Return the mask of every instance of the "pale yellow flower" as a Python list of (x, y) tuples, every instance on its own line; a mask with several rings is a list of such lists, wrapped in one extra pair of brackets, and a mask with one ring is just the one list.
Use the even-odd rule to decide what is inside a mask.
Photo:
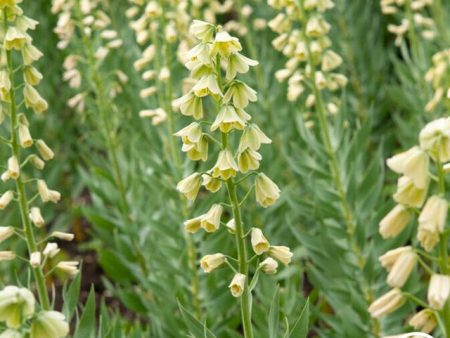
[(251, 235), (251, 241), (252, 247), (254, 251), (257, 255), (260, 255), (270, 250), (270, 245), (268, 241), (261, 230), (262, 229), (256, 228), (252, 228)]
[(396, 288), (394, 288), (384, 295), (377, 299), (370, 305), (368, 310), (370, 314), (373, 318), (379, 318), (389, 314), (393, 312), (399, 308), (405, 303), (405, 299), (400, 290)]
[(230, 284), (229, 285), (230, 290), (234, 298), (235, 297), (240, 297), (242, 294), (244, 290), (246, 282), (246, 277), (244, 274), (238, 273), (236, 274), (235, 274)]
[(217, 254), (207, 255), (205, 256), (201, 259), (200, 264), (204, 272), (209, 273), (221, 266), (226, 261), (226, 257), (223, 254), (219, 253), (215, 253)]
[(428, 292), (428, 302), (433, 309), (438, 310), (442, 310), (449, 297), (450, 291), (450, 277), (446, 275), (435, 274), (432, 275), (429, 283)]
[(293, 254), (288, 247), (284, 246), (271, 246), (269, 250), (269, 255), (274, 258), (276, 259), (285, 265), (288, 265), (291, 261)]
[(401, 204), (397, 204), (380, 222), (379, 232), (384, 239), (395, 237), (402, 232), (405, 227), (411, 221), (412, 217), (411, 213), (403, 206)]
[(257, 202), (263, 207), (265, 208), (275, 203), (280, 196), (280, 190), (276, 184), (269, 178), (263, 173), (259, 173), (255, 180), (255, 193)]

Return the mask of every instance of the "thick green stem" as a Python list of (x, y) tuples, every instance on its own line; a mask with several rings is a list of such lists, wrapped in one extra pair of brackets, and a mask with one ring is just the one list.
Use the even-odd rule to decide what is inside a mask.
[[(36, 242), (32, 224), (29, 215), (29, 208), (24, 181), (21, 174), (15, 181), (22, 223), (28, 250), (30, 254), (39, 250)], [(12, 153), (17, 159), (19, 163), (21, 162), (20, 157), (20, 147), (17, 134), (17, 110), (15, 98), (15, 87), (14, 70), (11, 51), (6, 51), (8, 72), (11, 84), (11, 88), (9, 92), (10, 98), (10, 128)], [(50, 304), (48, 294), (46, 288), (45, 278), (41, 266), (33, 268), (33, 273), (41, 306), (45, 310), (50, 310)], [(8, 27), (7, 12), (7, 8), (4, 11), (4, 18), (5, 32)]]

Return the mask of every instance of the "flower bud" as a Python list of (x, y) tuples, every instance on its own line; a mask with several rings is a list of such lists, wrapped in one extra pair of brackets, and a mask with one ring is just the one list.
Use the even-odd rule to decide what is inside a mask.
[(8, 226), (4, 227), (5, 226), (0, 226), (0, 243), (1, 243), (11, 237), (14, 233), (14, 229), (12, 226)]
[(12, 251), (0, 251), (0, 261), (7, 261), (14, 260), (16, 258), (16, 254)]
[(27, 289), (14, 286), (7, 286), (2, 290), (0, 292), (0, 321), (5, 322), (8, 327), (16, 329), (20, 327), (24, 320), (31, 318), (33, 316), (35, 309), (35, 299), (33, 293)]
[(194, 173), (180, 181), (177, 185), (177, 190), (181, 193), (189, 200), (194, 201), (196, 198), (201, 186), (202, 180), (201, 175), (198, 173)]
[(269, 250), (269, 255), (274, 258), (276, 259), (285, 265), (288, 265), (291, 261), (293, 255), (289, 248), (285, 246), (271, 246)]
[(397, 204), (380, 222), (379, 226), (379, 231), (381, 235), (384, 239), (396, 237), (397, 235), (401, 233), (408, 223), (411, 221), (412, 217), (411, 213), (403, 206), (401, 204)]
[(52, 148), (48, 147), (44, 141), (40, 139), (36, 141), (36, 147), (38, 151), (42, 158), (46, 161), (53, 159), (54, 155), (54, 152), (50, 149)]
[(238, 273), (236, 274), (235, 274), (230, 284), (229, 285), (230, 290), (234, 298), (235, 297), (240, 297), (242, 294), (244, 290), (246, 282), (246, 277), (244, 274)]
[(234, 218), (232, 219), (226, 223), (226, 226), (229, 232), (229, 233), (234, 234), (236, 233), (236, 223)]
[(30, 132), (27, 126), (23, 124), (19, 124), (18, 128), (19, 140), (20, 146), (23, 148), (27, 148), (31, 146), (32, 146), (33, 142)]
[(275, 203), (278, 198), (279, 198), (280, 194), (280, 190), (276, 184), (269, 178), (263, 173), (259, 173), (255, 180), (255, 193), (257, 202), (263, 207), (265, 208)]
[(271, 274), (275, 274), (277, 273), (278, 263), (277, 261), (270, 257), (267, 258), (259, 264), (259, 266), (263, 272), (270, 275)]
[(402, 253), (398, 258), (393, 265), (391, 270), (387, 278), (387, 284), (392, 287), (401, 288), (405, 284), (416, 264), (418, 258), (416, 253), (411, 250), (410, 251)]
[(74, 261), (60, 261), (56, 266), (56, 268), (66, 273), (70, 276), (75, 276), (79, 271), (78, 267), (79, 263), (80, 262)]
[(32, 252), (30, 256), (30, 265), (34, 268), (40, 266), (41, 262), (41, 253), (39, 252)]
[(66, 337), (69, 333), (69, 325), (66, 320), (65, 316), (61, 313), (56, 311), (41, 311), (36, 317), (33, 321), (31, 327), (31, 337), (36, 338), (62, 338)]
[(56, 256), (60, 251), (60, 250), (57, 243), (49, 242), (44, 249), (43, 254), (46, 257), (52, 258)]
[(32, 207), (30, 210), (30, 212), (29, 216), (34, 225), (38, 228), (40, 228), (44, 226), (45, 225), (45, 221), (42, 216), (40, 208), (36, 207)]
[(435, 274), (432, 275), (429, 283), (428, 292), (428, 302), (433, 309), (438, 310), (442, 310), (449, 296), (450, 292), (450, 277), (445, 275)]
[(205, 256), (201, 259), (200, 264), (204, 272), (209, 273), (221, 266), (226, 261), (226, 257), (223, 254), (219, 253), (215, 253), (217, 254), (207, 255)]
[(29, 158), (31, 163), (36, 169), (41, 170), (45, 167), (45, 162), (36, 155), (34, 154), (29, 156), (31, 157)]
[(395, 288), (390, 291), (374, 301), (369, 307), (368, 311), (373, 318), (379, 318), (383, 316), (387, 315), (393, 312), (399, 308), (403, 305), (405, 301), (404, 297), (399, 289)]
[(20, 173), (20, 167), (16, 156), (13, 156), (8, 159), (8, 173), (9, 177), (13, 179), (17, 179), (19, 177)]
[(0, 208), (1, 210), (5, 209), (12, 200), (14, 196), (14, 195), (13, 191), (6, 191), (0, 198)]
[(436, 318), (432, 310), (428, 309), (424, 309), (414, 315), (409, 321), (409, 325), (413, 327), (417, 330), (420, 330), (420, 332), (431, 333), (434, 329), (436, 327), (437, 321), (436, 323)]
[(220, 222), (223, 210), (223, 207), (219, 204), (214, 204), (207, 213), (203, 215), (201, 222), (201, 227), (207, 232), (214, 232), (218, 230), (220, 226)]
[(270, 245), (268, 241), (265, 237), (262, 232), (259, 228), (252, 228), (251, 235), (251, 243), (254, 251), (257, 255), (261, 255), (263, 253), (268, 251), (270, 247)]
[(60, 199), (61, 196), (59, 192), (52, 190), (48, 189), (46, 182), (43, 180), (38, 180), (37, 184), (38, 192), (40, 196), (42, 201), (45, 203), (51, 201), (49, 202), (57, 203)]
[(66, 241), (72, 241), (74, 238), (75, 237), (74, 234), (70, 233), (60, 232), (56, 231), (52, 233), (51, 236), (52, 237)]

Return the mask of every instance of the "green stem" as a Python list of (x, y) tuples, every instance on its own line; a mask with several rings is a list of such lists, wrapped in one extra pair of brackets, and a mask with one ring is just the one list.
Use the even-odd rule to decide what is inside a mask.
[[(32, 225), (29, 216), (29, 206), (27, 200), (25, 185), (22, 178), (21, 174), (16, 180), (16, 189), (22, 222), (28, 250), (30, 254), (38, 250)], [(19, 162), (20, 164), (20, 147), (17, 134), (17, 111), (15, 99), (15, 93), (14, 89), (15, 85), (14, 76), (14, 70), (11, 51), (6, 51), (8, 71), (11, 84), (11, 88), (9, 92), (10, 96), (10, 127), (12, 152)], [(33, 273), (37, 288), (40, 304), (44, 310), (50, 310), (50, 306), (49, 297), (46, 288), (45, 278), (41, 266), (33, 268)], [(7, 12), (6, 7), (4, 10), (4, 20), (5, 32), (8, 27)]]
[[(175, 174), (177, 180), (181, 178), (183, 171), (183, 167), (180, 153), (177, 146), (177, 141), (174, 135), (176, 131), (174, 111), (171, 103), (173, 98), (172, 77), (172, 73), (165, 86), (164, 95), (158, 95), (161, 107), (163, 107), (167, 114), (167, 128), (170, 153), (175, 166)], [(188, 263), (191, 274), (191, 278), (190, 285), (194, 310), (197, 319), (202, 319), (202, 310), (200, 298), (200, 279), (197, 264), (197, 249), (194, 241), (189, 234), (183, 231), (184, 239), (187, 249), (187, 253)], [(163, 51), (164, 65), (171, 70), (170, 66), (171, 54), (171, 46), (166, 42)], [(161, 71), (161, 61), (159, 58), (159, 40), (156, 31), (152, 37), (154, 43), (157, 51), (155, 61), (158, 71)], [(180, 193), (181, 209), (182, 218), (187, 219), (189, 216), (189, 210), (186, 198)], [(166, 27), (165, 16), (161, 15), (162, 27)], [(163, 1), (159, 1), (161, 6), (164, 6)]]
[[(327, 111), (324, 102), (322, 92), (317, 88), (315, 78), (316, 71), (311, 52), (309, 39), (305, 39), (308, 55), (308, 62), (311, 68), (311, 84), (316, 104), (317, 113), (323, 145), (328, 156), (328, 162), (334, 184), (338, 195), (344, 221), (346, 225), (347, 239), (360, 271), (361, 285), (367, 303), (373, 302), (373, 293), (369, 285), (362, 272), (366, 264), (366, 260), (359, 246), (355, 237), (356, 225), (356, 221), (346, 193), (340, 171), (337, 157), (331, 140), (331, 136), (327, 119)], [(380, 337), (380, 324), (378, 320), (374, 318), (371, 321), (371, 331), (374, 337)], [(303, 0), (297, 0), (302, 8), (303, 10)], [(306, 27), (304, 27), (304, 36), (306, 36)]]
[[(440, 235), (439, 246), (439, 265), (440, 273), (444, 275), (449, 275), (448, 260), (448, 234), (445, 232)], [(450, 302), (448, 299), (446, 303), (440, 314), (444, 324), (445, 332), (445, 337), (450, 338)], [(442, 164), (438, 158), (436, 162), (437, 167), (438, 179), (438, 183), (439, 193), (444, 197), (446, 192), (445, 179), (445, 173)]]
[[(83, 30), (81, 27), (82, 40), (84, 47), (85, 56), (87, 60), (89, 72), (91, 74), (92, 88), (95, 94), (95, 98), (101, 121), (101, 129), (106, 143), (107, 151), (107, 156), (111, 165), (113, 177), (119, 193), (120, 202), (123, 218), (126, 223), (131, 223), (130, 208), (126, 195), (127, 191), (122, 178), (123, 174), (119, 164), (117, 151), (116, 133), (114, 128), (111, 123), (111, 118), (110, 114), (113, 110), (105, 90), (96, 61), (90, 38), (84, 34)], [(146, 275), (148, 271), (146, 260), (139, 248), (137, 236), (130, 236), (135, 255), (143, 273)]]
[(232, 179), (228, 179), (227, 182), (228, 193), (230, 202), (232, 206), (233, 215), (236, 226), (236, 231), (235, 236), (237, 248), (238, 250), (239, 272), (247, 276), (242, 296), (241, 297), (241, 312), (243, 329), (245, 338), (253, 338), (253, 330), (251, 320), (251, 300), (252, 296), (249, 290), (248, 277), (248, 270), (247, 251), (242, 220), (240, 207), (237, 195), (236, 186)]

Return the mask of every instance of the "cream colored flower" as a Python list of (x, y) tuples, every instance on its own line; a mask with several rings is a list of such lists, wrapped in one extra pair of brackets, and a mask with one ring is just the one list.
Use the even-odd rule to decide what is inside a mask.
[(33, 316), (35, 309), (35, 299), (33, 293), (27, 289), (14, 286), (7, 286), (2, 290), (0, 292), (0, 322), (6, 322), (7, 327), (12, 328), (19, 328), (21, 325), (24, 319), (28, 319)]
[(223, 95), (219, 87), (216, 75), (212, 74), (204, 76), (202, 76), (196, 83), (192, 89), (193, 93), (198, 97), (204, 97), (208, 95), (216, 95), (223, 96)]
[(392, 287), (401, 288), (406, 282), (413, 270), (416, 265), (418, 258), (416, 253), (411, 250), (403, 253), (399, 256), (393, 265), (387, 278), (387, 284)]
[(18, 128), (19, 140), (20, 146), (23, 148), (27, 148), (33, 145), (33, 140), (30, 133), (28, 126), (24, 124), (19, 124)]
[(405, 301), (405, 299), (400, 290), (396, 288), (394, 288), (384, 295), (377, 299), (370, 305), (368, 310), (370, 314), (373, 318), (379, 318), (389, 314), (395, 311), (403, 305)]
[(40, 266), (41, 262), (41, 253), (39, 252), (34, 252), (30, 254), (30, 265), (34, 268)]
[(259, 161), (261, 161), (262, 157), (259, 153), (255, 151), (250, 148), (246, 148), (243, 152), (238, 153), (238, 165), (240, 172), (245, 173), (249, 171), (258, 169), (260, 165)]
[(214, 25), (211, 24), (207, 22), (198, 20), (193, 20), (193, 22), (190, 27), (189, 29), (189, 33), (193, 35), (200, 40), (204, 41), (202, 42), (207, 42), (211, 41), (214, 35), (215, 29)]
[(61, 194), (57, 191), (48, 189), (46, 182), (43, 180), (38, 180), (37, 184), (38, 192), (41, 198), (41, 199), (44, 203), (49, 202), (57, 203), (60, 199), (61, 198)]
[(235, 53), (230, 55), (227, 62), (226, 73), (226, 79), (231, 80), (235, 78), (237, 73), (246, 74), (249, 70), (249, 66), (256, 66), (259, 64), (258, 61), (250, 59), (243, 55), (239, 53)]
[(246, 277), (244, 274), (238, 273), (236, 274), (235, 274), (230, 284), (229, 285), (230, 290), (234, 298), (235, 297), (240, 297), (242, 294), (246, 285)]
[(242, 50), (242, 47), (240, 43), (238, 38), (230, 36), (227, 32), (221, 31), (216, 34), (210, 53), (213, 58), (219, 53), (222, 57), (227, 58), (231, 55)]
[(189, 93), (173, 101), (173, 105), (180, 108), (181, 113), (186, 116), (193, 116), (197, 120), (203, 118), (203, 110), (202, 99), (194, 94), (193, 92), (189, 92)]
[(64, 272), (70, 276), (74, 276), (79, 273), (78, 265), (79, 267), (79, 262), (75, 261), (61, 261), (56, 266), (56, 268)]
[(430, 333), (433, 331), (437, 324), (435, 315), (432, 310), (428, 309), (423, 309), (414, 315), (409, 321), (409, 325), (413, 327), (417, 330), (420, 330), (421, 332)]
[(387, 160), (387, 164), (390, 169), (411, 179), (413, 183), (417, 188), (424, 189), (428, 186), (429, 178), (428, 172), (429, 168), (429, 158), (425, 151), (416, 146), (407, 151), (403, 152), (392, 157)]
[(217, 254), (207, 255), (205, 256), (201, 259), (200, 264), (204, 272), (209, 273), (221, 266), (226, 261), (226, 257), (223, 254), (219, 253), (215, 253)]
[(229, 233), (234, 234), (236, 233), (236, 223), (234, 218), (232, 219), (226, 223), (226, 226), (229, 232)]
[(284, 246), (271, 246), (269, 250), (269, 255), (276, 259), (285, 265), (288, 265), (291, 261), (293, 254), (288, 247)]
[(381, 264), (387, 271), (391, 271), (393, 266), (394, 266), (395, 262), (397, 262), (400, 256), (406, 253), (410, 253), (414, 251), (413, 250), (411, 246), (403, 246), (405, 247), (401, 247), (394, 249), (390, 250), (378, 258)]
[(14, 233), (14, 228), (10, 226), (0, 226), (0, 243), (1, 243), (11, 237)]
[(13, 179), (17, 179), (19, 177), (20, 173), (20, 167), (16, 156), (13, 156), (8, 159), (8, 176)]
[(241, 130), (245, 128), (246, 124), (246, 120), (240, 116), (235, 108), (231, 105), (224, 105), (220, 110), (215, 120), (211, 126), (211, 131), (214, 131), (218, 129), (223, 133), (227, 133), (234, 129)]
[(58, 244), (53, 242), (48, 242), (46, 245), (45, 249), (44, 247), (43, 255), (46, 257), (52, 258), (56, 256), (60, 251), (59, 247), (58, 249)]
[(418, 219), (419, 223), (417, 237), (421, 245), (426, 251), (430, 251), (436, 244), (439, 240), (439, 236), (444, 230), (448, 209), (448, 204), (446, 200), (437, 196), (431, 196), (425, 205)]
[(201, 222), (201, 227), (207, 232), (214, 232), (218, 230), (220, 226), (221, 216), (222, 216), (223, 208), (220, 204), (214, 204), (207, 213), (203, 215)]
[(21, 50), (23, 46), (25, 46), (29, 40), (31, 40), (29, 36), (25, 33), (13, 26), (9, 26), (6, 32), (6, 34), (4, 38), (4, 47), (6, 50), (10, 50), (14, 49), (17, 50)]
[(328, 72), (333, 70), (338, 67), (342, 64), (342, 59), (338, 54), (331, 50), (327, 50), (324, 54), (322, 58), (321, 66), (321, 70), (324, 72)]
[(399, 177), (398, 183), (397, 190), (393, 197), (396, 202), (404, 205), (409, 207), (413, 207), (420, 208), (423, 204), (427, 195), (427, 191), (428, 187), (421, 189), (415, 186), (411, 178), (405, 176)]
[(173, 135), (180, 137), (181, 137), (183, 143), (198, 143), (200, 140), (202, 136), (202, 129), (200, 124), (196, 122), (194, 122), (180, 130)]
[(218, 159), (215, 165), (212, 170), (212, 175), (217, 178), (217, 177), (221, 177), (222, 179), (227, 180), (232, 177), (236, 176), (236, 174), (239, 170), (238, 166), (236, 163), (230, 150), (222, 150), (219, 154)]
[(261, 144), (269, 144), (272, 142), (271, 139), (266, 136), (256, 124), (248, 124), (243, 133), (240, 140), (239, 147), (239, 151), (241, 152), (248, 148), (257, 151), (260, 149)]
[(407, 224), (411, 221), (412, 217), (411, 213), (403, 206), (401, 204), (397, 204), (380, 222), (379, 226), (379, 231), (381, 235), (384, 239), (395, 237), (403, 231)]
[(432, 275), (429, 283), (428, 292), (428, 302), (433, 309), (438, 310), (442, 310), (446, 302), (449, 297), (450, 291), (450, 277), (445, 275), (437, 274)]
[(254, 90), (244, 83), (240, 81), (233, 81), (224, 96), (224, 102), (232, 102), (235, 107), (243, 109), (250, 103), (248, 102), (253, 102), (257, 101), (256, 91)]
[(2, 210), (6, 208), (12, 200), (14, 196), (14, 195), (13, 191), (8, 191), (1, 195), (0, 200), (0, 209)]
[(280, 190), (276, 184), (271, 180), (263, 173), (259, 173), (255, 180), (255, 192), (257, 201), (261, 206), (265, 208), (275, 203), (280, 196)]
[(441, 162), (445, 162), (450, 160), (450, 118), (440, 118), (429, 123), (422, 129), (419, 136), (420, 144), (421, 148), (429, 152), (430, 156), (436, 159), (438, 158)]
[(259, 264), (259, 266), (264, 273), (269, 274), (276, 274), (277, 272), (278, 266), (278, 262), (272, 258), (270, 257), (267, 258)]
[(190, 233), (195, 233), (199, 230), (201, 226), (201, 222), (204, 216), (205, 215), (201, 215), (201, 216), (196, 217), (185, 221), (184, 224), (185, 230)]
[(207, 190), (213, 193), (217, 192), (222, 186), (222, 181), (219, 179), (215, 178), (211, 176), (211, 172), (208, 172), (208, 174), (203, 174), (202, 177), (203, 181), (202, 184)]
[(74, 234), (70, 233), (61, 232), (57, 231), (53, 231), (55, 232), (52, 232), (51, 237), (52, 237), (66, 241), (72, 241), (74, 238), (75, 237)]
[(48, 161), (54, 158), (54, 153), (51, 149), (51, 148), (47, 146), (47, 144), (42, 140), (40, 139), (36, 141), (36, 144), (35, 144), (38, 151), (42, 158), (46, 161)]
[(194, 201), (196, 198), (201, 186), (202, 181), (201, 176), (199, 173), (194, 173), (180, 181), (177, 185), (177, 190), (181, 193), (189, 200)]
[(270, 250), (270, 245), (268, 241), (261, 230), (258, 228), (252, 228), (251, 235), (251, 242), (254, 252), (258, 255), (260, 255)]
[(41, 214), (41, 212), (40, 208), (36, 207), (32, 207), (30, 210), (30, 212), (29, 216), (34, 225), (39, 228), (43, 227), (45, 225), (45, 221)]
[(186, 153), (189, 159), (193, 161), (206, 161), (208, 157), (208, 141), (207, 136), (203, 135), (198, 143), (183, 143), (182, 150), (182, 151)]
[(36, 317), (33, 321), (31, 327), (31, 334), (30, 338), (63, 338), (68, 335), (70, 330), (69, 325), (65, 317), (62, 313), (55, 311), (41, 311)]

